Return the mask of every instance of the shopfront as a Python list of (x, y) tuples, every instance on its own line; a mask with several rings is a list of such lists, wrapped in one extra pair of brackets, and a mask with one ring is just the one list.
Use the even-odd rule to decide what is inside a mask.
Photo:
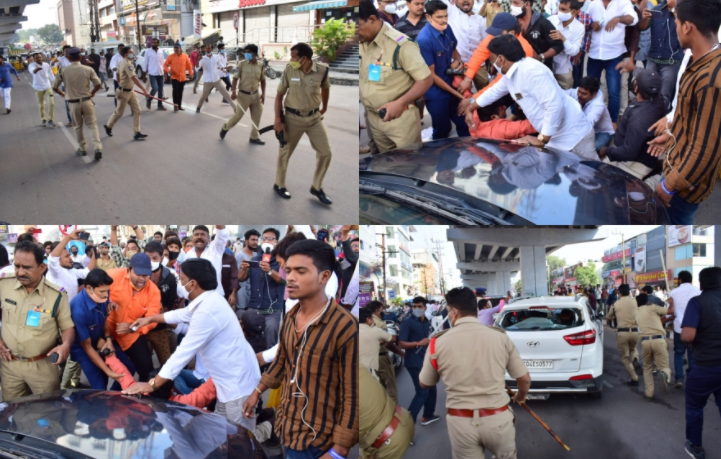
[(674, 278), (671, 270), (664, 271), (658, 271), (643, 273), (635, 273), (636, 288), (641, 288), (648, 285), (653, 286), (658, 286), (666, 288), (666, 276), (668, 276), (668, 281), (669, 287), (674, 287)]
[(328, 19), (343, 19), (349, 21), (358, 22), (359, 6), (359, 0), (338, 0), (334, 1), (317, 1), (304, 4), (300, 6), (294, 7), (295, 11), (315, 11), (315, 25), (323, 25)]
[[(160, 0), (138, 0), (139, 20), (136, 21), (136, 15), (135, 0), (120, 0), (120, 9), (118, 13), (118, 22), (122, 33), (126, 40), (137, 43), (136, 32), (136, 22), (138, 23), (142, 37), (141, 41), (149, 46), (151, 38), (158, 38), (162, 42), (170, 38), (178, 41), (181, 37), (180, 17), (181, 12), (177, 10), (168, 10), (168, 5), (161, 5)], [(170, 8), (176, 8), (175, 3), (170, 2)]]

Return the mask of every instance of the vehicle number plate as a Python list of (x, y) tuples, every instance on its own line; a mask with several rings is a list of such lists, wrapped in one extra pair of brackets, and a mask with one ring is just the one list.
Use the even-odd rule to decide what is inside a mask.
[(548, 400), (550, 396), (550, 394), (533, 394), (529, 393), (526, 397), (527, 400)]
[(524, 360), (524, 363), (528, 369), (549, 369), (553, 368), (553, 360)]

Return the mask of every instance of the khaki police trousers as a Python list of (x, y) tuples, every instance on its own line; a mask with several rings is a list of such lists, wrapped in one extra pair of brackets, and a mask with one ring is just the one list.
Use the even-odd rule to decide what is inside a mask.
[(82, 370), (80, 364), (68, 358), (65, 365), (61, 380), (61, 389), (70, 389), (79, 387), (80, 383), (81, 376)]
[(619, 351), (622, 362), (626, 370), (633, 381), (638, 381), (638, 376), (635, 371), (633, 363), (634, 358), (638, 358), (637, 344), (638, 342), (638, 332), (618, 332), (616, 338), (618, 351)]
[[(39, 105), (40, 114), (42, 121), (53, 121), (54, 117), (54, 98), (52, 89), (49, 89), (41, 91), (35, 90), (37, 100)], [(47, 104), (48, 108), (48, 114), (46, 118), (45, 108), (46, 104), (45, 99), (46, 95), (48, 100)]]
[[(263, 108), (260, 99), (260, 93), (249, 95), (239, 92), (237, 94), (237, 103), (242, 109), (236, 109), (234, 116), (229, 119), (223, 126), (223, 129), (227, 131), (234, 127), (240, 120), (244, 116), (246, 111), (250, 108), (250, 113), (251, 119), (257, 127), (259, 124)], [(255, 127), (251, 127), (250, 139), (259, 139), (259, 134)]]
[(360, 455), (361, 459), (402, 459), (410, 443), (413, 439), (415, 431), (415, 424), (410, 414), (406, 409), (402, 409), (402, 412), (399, 418), (399, 423), (396, 429), (389, 439), (381, 447), (377, 449), (370, 447), (360, 450)]
[(8, 401), (20, 397), (28, 395), (56, 391), (60, 389), (60, 379), (58, 367), (52, 364), (49, 357), (44, 359), (32, 362), (23, 362), (15, 360), (10, 362), (0, 361), (0, 376), (3, 401)]
[(331, 161), (332, 154), (327, 134), (322, 121), (322, 116), (319, 112), (307, 117), (302, 117), (286, 111), (285, 118), (285, 135), (286, 145), (279, 148), (279, 154), (277, 162), (276, 185), (282, 188), (286, 187), (285, 179), (289, 160), (303, 134), (307, 134), (312, 147), (316, 152), (316, 167), (312, 186), (317, 190), (321, 190), (323, 180)]
[(469, 418), (447, 415), (446, 418), (453, 455), (453, 459), (476, 459), (484, 457), (486, 448), (498, 459), (516, 459), (517, 453), (515, 442), (515, 414), (509, 409), (501, 413), (489, 416)]
[(484, 88), (488, 85), (489, 78), (487, 69), (485, 64), (481, 66), (476, 74), (473, 78), (473, 83), (476, 89), (475, 93), (478, 92)]
[(83, 124), (87, 125), (93, 142), (94, 151), (102, 150), (102, 146), (99, 135), (96, 118), (94, 101), (88, 100), (81, 102), (67, 104), (69, 109), (79, 147), (82, 151), (86, 151), (86, 143), (83, 131)]
[(108, 128), (112, 129), (119, 118), (123, 115), (126, 105), (130, 106), (133, 117), (133, 122), (134, 132), (136, 133), (140, 132), (140, 127), (141, 109), (135, 92), (131, 91), (123, 91), (120, 87), (116, 91), (116, 98), (118, 105), (107, 124)]
[(231, 97), (225, 87), (225, 83), (222, 79), (214, 82), (204, 82), (203, 88), (203, 92), (197, 106), (197, 109), (200, 109), (208, 96), (214, 87), (218, 91), (234, 110), (236, 110), (235, 106)]
[(381, 153), (407, 146), (411, 144), (421, 142), (421, 127), (419, 110), (413, 105), (398, 118), (385, 123), (375, 112), (368, 114), (368, 127), (372, 133), (373, 139)]
[(389, 396), (393, 399), (396, 404), (398, 403), (398, 393), (395, 374), (390, 354), (384, 352), (384, 356), (379, 356), (379, 368), (377, 373)]
[(671, 381), (671, 371), (669, 365), (668, 345), (665, 338), (659, 339), (651, 339), (642, 341), (642, 351), (644, 372), (645, 394), (648, 397), (653, 397), (654, 391), (653, 371), (654, 361), (658, 371), (665, 373), (667, 377), (667, 381)]

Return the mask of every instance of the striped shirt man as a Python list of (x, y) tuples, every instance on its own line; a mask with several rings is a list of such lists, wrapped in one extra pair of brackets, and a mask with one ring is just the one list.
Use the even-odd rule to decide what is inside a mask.
[[(283, 386), (282, 399), (278, 409), (276, 431), (283, 445), (294, 450), (306, 450), (314, 446), (326, 452), (334, 444), (350, 448), (359, 441), (358, 383), (359, 325), (357, 319), (330, 298), (331, 305), (318, 322), (308, 328), (305, 345), (300, 356), (303, 334), (296, 333), (296, 316), (301, 303), (296, 304), (288, 313), (283, 323), (277, 355), (270, 367), (261, 377), (261, 383), (271, 388)], [(302, 392), (306, 397), (292, 394)]]
[(717, 47), (687, 67), (680, 81), (678, 102), (671, 129), (676, 142), (668, 156), (668, 161), (664, 161), (664, 175), (665, 183), (677, 191), (680, 198), (692, 204), (698, 204), (708, 198), (714, 188), (721, 164), (721, 150), (719, 128), (721, 124), (721, 113), (718, 109), (718, 104), (721, 99), (721, 47)]

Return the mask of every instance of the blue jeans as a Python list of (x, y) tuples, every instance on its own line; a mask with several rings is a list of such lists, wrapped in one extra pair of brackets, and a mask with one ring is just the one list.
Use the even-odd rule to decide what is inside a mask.
[[(164, 75), (153, 76), (155, 75), (148, 75), (151, 83), (152, 88), (150, 92), (151, 96), (155, 96), (156, 92), (158, 94), (158, 98), (162, 99), (164, 95), (163, 89), (164, 85)], [(162, 102), (158, 101), (158, 107), (162, 106)]]
[(694, 366), (694, 360), (692, 354), (692, 348), (687, 346), (686, 344), (681, 341), (681, 334), (674, 332), (674, 353), (675, 379), (682, 381), (684, 380), (684, 373), (683, 358), (685, 353), (687, 352), (688, 368), (689, 373)]
[(176, 390), (179, 394), (184, 395), (190, 394), (193, 390), (201, 386), (205, 381), (201, 379), (196, 378), (192, 370), (183, 369), (173, 382)]
[(437, 390), (436, 385), (426, 389), (421, 388), (419, 380), (419, 375), (422, 368), (410, 368), (406, 367), (412, 379), (416, 392), (414, 397), (408, 409), (414, 421), (414, 423), (422, 407), (424, 411), (423, 418), (429, 418), (433, 416), (437, 397)]
[(667, 110), (670, 110), (674, 96), (675, 96), (677, 76), (681, 65), (681, 61), (677, 61), (672, 64), (658, 64), (650, 59), (649, 59), (645, 68), (656, 72), (661, 75), (662, 80), (661, 93), (665, 100)]
[(601, 148), (605, 146), (608, 146), (610, 141), (612, 137), (612, 134), (606, 133), (596, 133), (595, 136), (595, 148), (597, 152), (600, 152)]
[(714, 394), (716, 404), (721, 415), (721, 366), (711, 367), (706, 367), (696, 366), (689, 373), (685, 389), (686, 408), (686, 439), (696, 446), (702, 446), (703, 414), (704, 408), (710, 395)]
[(699, 204), (690, 203), (681, 198), (677, 193), (671, 197), (670, 206), (666, 209), (669, 217), (670, 223), (675, 224), (693, 224), (694, 217), (698, 209)]
[(457, 136), (462, 137), (470, 136), (469, 130), (466, 124), (464, 115), (460, 116), (457, 113), (457, 108), (460, 101), (454, 97), (426, 100), (426, 107), (432, 118), (433, 135), (433, 139), (439, 139), (448, 138), (452, 129), (451, 122), (456, 126)]
[(326, 453), (324, 451), (316, 447), (311, 446), (309, 449), (300, 451), (287, 448), (286, 449), (285, 459), (318, 459)]
[[(72, 354), (72, 359), (80, 365), (87, 378), (89, 383), (93, 389), (106, 390), (108, 382), (108, 377), (90, 358), (84, 350)], [(129, 375), (134, 375), (136, 371), (135, 367), (127, 356), (117, 343), (114, 347), (116, 357), (127, 367)], [(117, 391), (121, 390), (120, 384), (115, 380), (110, 390)]]
[(608, 107), (611, 118), (613, 122), (617, 122), (619, 117), (620, 105), (621, 81), (621, 75), (620, 71), (614, 68), (624, 59), (620, 56), (616, 58), (608, 60), (602, 60), (594, 59), (589, 57), (587, 65), (587, 74), (600, 80), (602, 72), (606, 70), (606, 79), (608, 91)]
[(574, 88), (579, 87), (580, 81), (583, 77), (584, 63), (584, 59), (585, 53), (581, 51), (579, 60), (579, 64), (572, 67), (572, 71), (574, 82)]

